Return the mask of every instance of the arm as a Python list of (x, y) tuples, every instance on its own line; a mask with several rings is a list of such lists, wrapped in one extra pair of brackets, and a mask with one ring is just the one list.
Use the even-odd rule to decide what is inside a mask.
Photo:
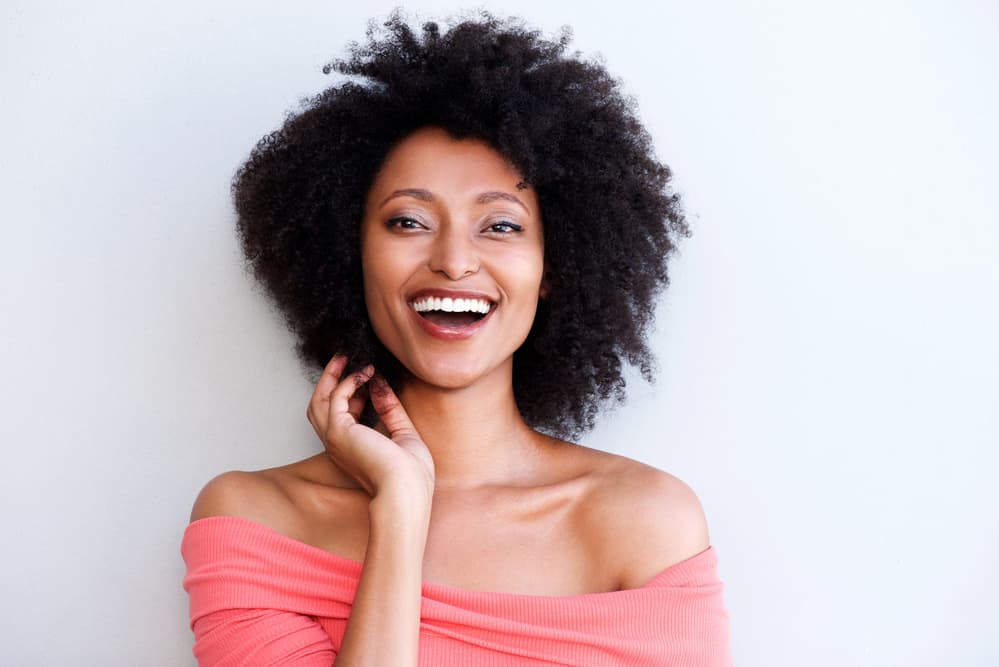
[(371, 402), (388, 433), (388, 437), (357, 422), (364, 400), (353, 396), (360, 386), (372, 378), (373, 370), (369, 365), (364, 371), (339, 379), (347, 360), (338, 355), (330, 362), (318, 384), (308, 411), (309, 418), (334, 463), (357, 481), (372, 497), (369, 507), (369, 538), (363, 568), (345, 633), (335, 665), (339, 667), (390, 665), (401, 667), (416, 666), (417, 660), (422, 592), (422, 565), (429, 524), (435, 477), (432, 457), (391, 388), (382, 378), (375, 378), (369, 385)]
[(338, 667), (352, 667), (364, 665), (415, 665), (417, 661), (421, 598), (422, 564), (430, 511), (413, 510), (414, 503), (402, 493), (384, 493), (371, 500), (369, 538), (362, 573), (339, 655), (334, 664)]
[(221, 667), (247, 665), (294, 665), (298, 667), (329, 667), (335, 655), (330, 638), (314, 619), (296, 613), (272, 609), (227, 609), (200, 616), (193, 625), (195, 637), (194, 654), (201, 666)]
[[(313, 667), (330, 667), (336, 654), (330, 637), (316, 619), (278, 600), (282, 562), (270, 551), (249, 546), (246, 535), (194, 524), (186, 532), (180, 549), (188, 569), (183, 583), (190, 596), (191, 628), (194, 634), (194, 655), (202, 667), (249, 665), (299, 665)], [(281, 525), (285, 496), (268, 478), (253, 473), (230, 472), (217, 476), (205, 486), (195, 502), (191, 516), (192, 523), (209, 517), (228, 516), (243, 517), (263, 525)]]

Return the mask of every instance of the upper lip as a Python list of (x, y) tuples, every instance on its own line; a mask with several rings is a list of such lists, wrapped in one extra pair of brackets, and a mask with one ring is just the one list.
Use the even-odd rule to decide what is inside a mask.
[(479, 299), (484, 300), (492, 304), (496, 304), (496, 299), (485, 293), (465, 290), (454, 290), (438, 288), (425, 288), (412, 293), (408, 298), (408, 302), (414, 302), (427, 297), (459, 299)]

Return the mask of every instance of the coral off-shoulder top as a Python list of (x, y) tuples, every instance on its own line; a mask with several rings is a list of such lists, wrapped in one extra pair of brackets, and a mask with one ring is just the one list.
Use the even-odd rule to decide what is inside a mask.
[[(714, 547), (662, 571), (639, 589), (568, 596), (552, 596), (473, 591), (423, 583), (418, 665), (440, 667), (463, 666), (500, 667), (530, 665), (721, 667), (731, 666), (727, 612), (724, 606)], [(342, 641), (363, 564), (289, 538), (251, 520), (220, 515), (195, 521), (185, 530), (181, 550), (188, 569), (183, 585), (190, 595), (191, 626), (195, 635), (194, 653), (201, 665), (291, 665), (331, 667)]]

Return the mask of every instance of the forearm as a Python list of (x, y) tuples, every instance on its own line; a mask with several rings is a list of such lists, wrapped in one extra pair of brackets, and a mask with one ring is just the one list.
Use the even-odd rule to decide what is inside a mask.
[(335, 663), (336, 667), (351, 667), (392, 665), (402, 667), (416, 666), (417, 662), (421, 601), (422, 564), (430, 516), (429, 501), (424, 505), (401, 493), (385, 494), (373, 499), (370, 506), (369, 538), (362, 572), (344, 637)]

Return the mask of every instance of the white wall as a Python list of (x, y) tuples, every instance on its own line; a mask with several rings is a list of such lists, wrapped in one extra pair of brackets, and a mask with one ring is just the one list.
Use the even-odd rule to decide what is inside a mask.
[[(500, 13), (520, 13), (550, 34), (567, 21), (584, 53), (601, 53), (635, 96), (692, 214), (694, 233), (678, 258), (655, 340), (663, 373), (654, 389), (637, 384), (628, 405), (609, 416), (585, 443), (629, 454), (673, 472), (694, 486), (706, 508), (726, 585), (737, 665), (746, 667), (876, 665), (999, 665), (999, 493), (997, 489), (999, 292), (998, 11), (989, 2), (673, 2), (652, 10), (621, 0), (596, 7), (518, 0), (490, 6)], [(0, 659), (2, 665), (192, 665), (179, 544), (191, 502), (202, 483), (221, 470), (279, 465), (318, 451), (303, 411), (309, 392), (280, 323), (241, 271), (228, 195), (229, 177), (254, 143), (303, 97), (329, 84), (319, 67), (363, 35), (367, 17), (385, 17), (392, 3), (298, 3), (292, 11), (264, 2), (8, 3), (0, 11), (0, 330), (3, 334), (0, 436), (3, 446)], [(444, 16), (459, 5), (416, 4), (422, 17)]]

